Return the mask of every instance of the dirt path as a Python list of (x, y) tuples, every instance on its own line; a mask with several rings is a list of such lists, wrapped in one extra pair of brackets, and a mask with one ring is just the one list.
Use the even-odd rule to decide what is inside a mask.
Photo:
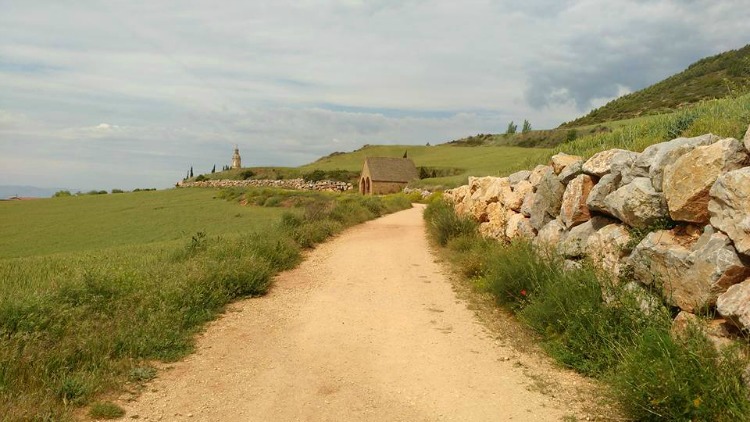
[(547, 365), (529, 370), (539, 362), (535, 356), (524, 356), (480, 323), (464, 301), (458, 299), (444, 270), (429, 250), (419, 207), (358, 226), (314, 250), (298, 268), (280, 275), (269, 295), (236, 303), (198, 339), (198, 351), (159, 376), (136, 401), (123, 404), (128, 416), (142, 420), (201, 421), (553, 421), (580, 414), (572, 408), (567, 390), (576, 390), (577, 381)]

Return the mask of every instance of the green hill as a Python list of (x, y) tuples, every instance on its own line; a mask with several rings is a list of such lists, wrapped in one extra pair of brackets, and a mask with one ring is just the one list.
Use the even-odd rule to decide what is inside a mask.
[(740, 49), (728, 51), (720, 54), (702, 59), (692, 64), (685, 70), (646, 88), (616, 99), (584, 116), (561, 125), (564, 128), (570, 128), (632, 118), (640, 116), (668, 113), (704, 100), (717, 99), (740, 94), (750, 89), (750, 44)]

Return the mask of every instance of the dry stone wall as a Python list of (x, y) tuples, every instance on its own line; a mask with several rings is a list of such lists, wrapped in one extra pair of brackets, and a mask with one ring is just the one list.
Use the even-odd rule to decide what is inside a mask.
[(216, 188), (239, 187), (267, 187), (287, 189), (325, 191), (341, 192), (353, 189), (352, 183), (333, 181), (327, 181), (307, 182), (300, 178), (298, 179), (290, 179), (278, 180), (264, 179), (256, 180), (252, 179), (244, 180), (210, 180), (191, 182), (179, 182), (176, 187), (212, 187)]
[[(614, 281), (628, 283), (628, 288), (644, 290), (643, 286), (653, 286), (666, 304), (679, 308), (681, 317), (674, 323), (679, 326), (699, 311), (715, 307), (719, 316), (712, 326), (733, 326), (735, 330), (750, 331), (750, 127), (743, 142), (731, 138), (723, 139), (711, 134), (690, 138), (680, 138), (650, 146), (640, 153), (618, 149), (603, 151), (586, 160), (581, 157), (561, 153), (552, 157), (549, 164), (503, 177), (472, 177), (466, 185), (447, 191), (444, 196), (453, 203), (457, 212), (478, 220), (482, 236), (503, 241), (525, 238), (546, 251), (554, 250), (568, 260), (566, 265), (574, 267), (579, 260), (587, 258), (611, 274)], [(708, 330), (714, 337), (727, 330)]]

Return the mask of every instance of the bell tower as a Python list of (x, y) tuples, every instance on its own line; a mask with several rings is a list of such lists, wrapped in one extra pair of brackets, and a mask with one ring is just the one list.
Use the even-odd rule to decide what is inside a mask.
[(231, 168), (233, 169), (237, 169), (241, 168), (241, 158), (239, 152), (238, 146), (236, 144), (235, 147), (234, 152), (232, 158), (232, 163)]

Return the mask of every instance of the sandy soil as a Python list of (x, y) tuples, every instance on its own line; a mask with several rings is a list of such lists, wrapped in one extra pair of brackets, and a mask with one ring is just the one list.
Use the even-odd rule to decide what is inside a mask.
[(574, 374), (556, 368), (535, 352), (524, 351), (523, 343), (503, 337), (520, 333), (499, 333), (476, 317), (471, 302), (460, 299), (452, 287), (447, 271), (431, 252), (424, 231), (420, 206), (355, 227), (311, 252), (298, 268), (279, 275), (268, 296), (237, 302), (199, 337), (196, 353), (163, 371), (134, 402), (122, 402), (128, 417), (142, 420), (201, 421), (548, 421), (583, 419), (581, 389), (587, 383)]

